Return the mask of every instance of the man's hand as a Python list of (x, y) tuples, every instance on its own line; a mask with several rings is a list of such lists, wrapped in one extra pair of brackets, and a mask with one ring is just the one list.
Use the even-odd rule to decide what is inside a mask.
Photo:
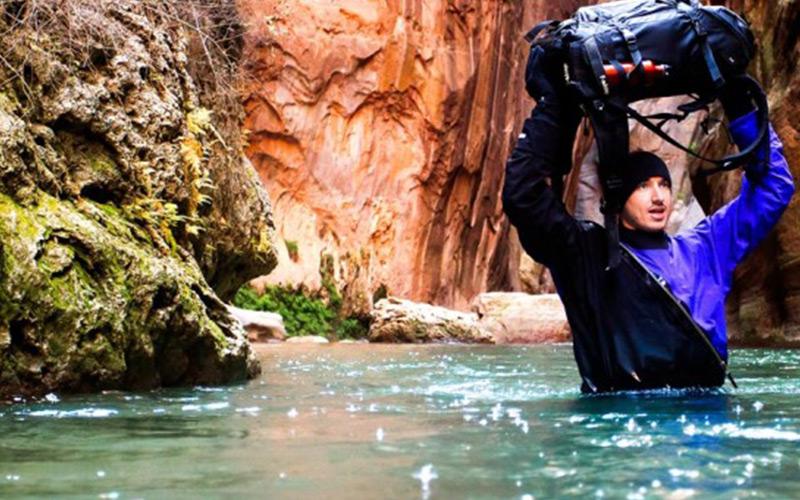
[(742, 79), (735, 78), (727, 81), (726, 85), (722, 88), (719, 97), (720, 102), (721, 102), (727, 118), (731, 122), (747, 114), (755, 109), (749, 85)]
[(532, 47), (528, 59), (525, 76), (527, 93), (541, 105), (545, 103), (557, 105), (565, 88), (565, 84), (561, 75), (560, 61), (552, 53), (537, 45)]

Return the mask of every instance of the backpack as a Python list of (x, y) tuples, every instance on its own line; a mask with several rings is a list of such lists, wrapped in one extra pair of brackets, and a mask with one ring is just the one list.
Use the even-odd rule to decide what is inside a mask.
[[(746, 75), (746, 69), (755, 53), (754, 37), (746, 21), (727, 8), (701, 5), (698, 0), (622, 0), (578, 9), (573, 17), (564, 21), (546, 21), (533, 28), (525, 37), (533, 46), (540, 46), (549, 51), (555, 51), (564, 64), (564, 73), (568, 86), (576, 92), (595, 132), (599, 156), (599, 173), (604, 194), (602, 210), (609, 235), (609, 268), (619, 264), (618, 216), (625, 201), (621, 199), (621, 173), (628, 160), (629, 138), (628, 117), (635, 119), (666, 141), (693, 156), (713, 164), (714, 168), (700, 170), (700, 176), (733, 169), (749, 160), (768, 136), (768, 108), (766, 96), (756, 81)], [(737, 154), (720, 159), (707, 158), (681, 144), (661, 129), (670, 120), (682, 120), (695, 111), (708, 108), (728, 81), (740, 79), (750, 88), (758, 111), (759, 131), (754, 143)], [(691, 94), (695, 100), (678, 107), (679, 113), (659, 113), (644, 117), (628, 105), (637, 100)]]

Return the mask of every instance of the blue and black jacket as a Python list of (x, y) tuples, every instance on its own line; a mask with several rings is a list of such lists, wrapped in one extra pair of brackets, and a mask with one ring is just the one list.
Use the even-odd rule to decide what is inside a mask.
[[(567, 170), (564, 145), (573, 142), (576, 121), (564, 125), (558, 106), (538, 106), (524, 124), (523, 131), (507, 163), (503, 198), (504, 210), (517, 230), (524, 250), (550, 269), (558, 292), (564, 304), (573, 335), (574, 352), (585, 392), (671, 387), (720, 386), (725, 380), (728, 358), (724, 303), (731, 286), (734, 268), (774, 227), (790, 200), (795, 188), (777, 135), (771, 129), (767, 160), (748, 165), (739, 196), (694, 227), (675, 236), (621, 230), (622, 264), (606, 271), (607, 241), (605, 229), (593, 222), (574, 220), (550, 185), (549, 177)], [(738, 145), (748, 145), (757, 132), (753, 113), (734, 120), (730, 129)]]

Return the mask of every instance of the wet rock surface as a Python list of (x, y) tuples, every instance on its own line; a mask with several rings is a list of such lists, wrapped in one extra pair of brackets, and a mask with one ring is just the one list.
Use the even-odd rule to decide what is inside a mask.
[(285, 340), (286, 336), (286, 332), (282, 316), (277, 313), (244, 309), (228, 305), (227, 308), (231, 315), (242, 324), (251, 342), (280, 341)]
[(166, 2), (69, 2), (17, 2), (8, 5), (0, 19), (3, 35), (0, 45), (5, 64), (0, 70), (0, 195), (0, 396), (18, 394), (219, 383), (244, 379), (259, 370), (241, 327), (229, 314), (214, 288), (225, 296), (249, 278), (269, 271), (275, 264), (268, 199), (251, 167), (243, 159), (236, 129), (224, 120), (237, 120), (237, 107), (229, 108), (218, 92), (222, 81), (203, 81), (203, 64), (214, 65), (219, 75), (225, 64), (219, 53), (206, 52), (207, 61), (194, 52), (210, 20), (199, 3), (192, 23), (186, 24), (175, 6)]

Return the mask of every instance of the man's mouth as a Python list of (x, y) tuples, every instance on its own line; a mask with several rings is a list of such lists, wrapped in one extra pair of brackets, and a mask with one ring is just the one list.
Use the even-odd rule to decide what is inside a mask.
[(649, 214), (654, 218), (659, 219), (663, 219), (666, 214), (666, 208), (664, 207), (651, 207), (648, 211)]

